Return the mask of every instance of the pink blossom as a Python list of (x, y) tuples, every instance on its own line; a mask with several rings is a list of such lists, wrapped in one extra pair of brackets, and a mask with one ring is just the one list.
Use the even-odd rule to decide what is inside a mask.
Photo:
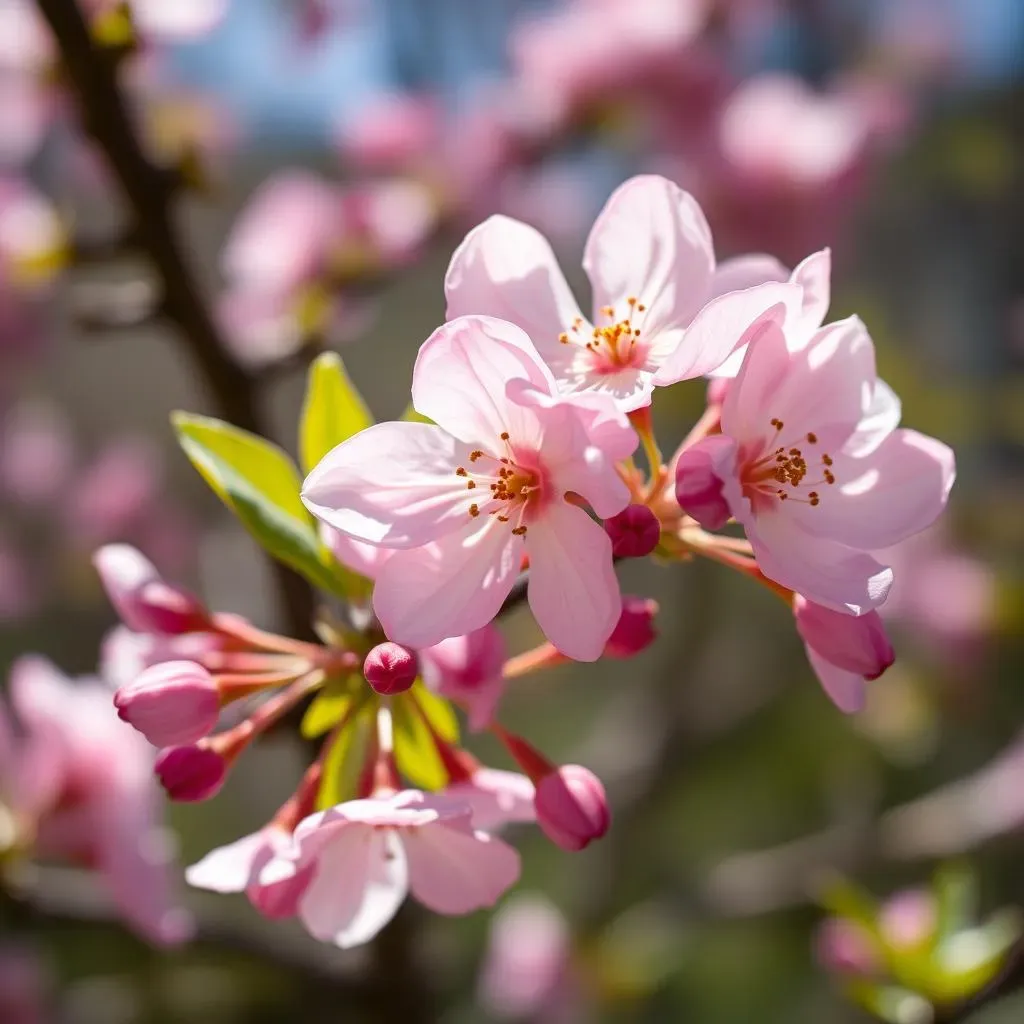
[(359, 107), (353, 117), (341, 126), (338, 133), (339, 142), (346, 158), (365, 170), (377, 172), (391, 172), (408, 169), (414, 163), (427, 160), (441, 133), (439, 106), (432, 97), (415, 94), (389, 94), (373, 97)]
[(502, 1018), (538, 1020), (545, 1019), (544, 1013), (565, 998), (570, 967), (571, 939), (568, 924), (559, 909), (541, 897), (533, 895), (517, 895), (510, 898), (494, 915), (479, 983), (481, 1001), (490, 1013)]
[(348, 278), (403, 264), (415, 256), (435, 224), (435, 209), (425, 189), (413, 182), (383, 181), (342, 188), (305, 171), (285, 171), (264, 183), (241, 214), (229, 237), (222, 259), (228, 289), (219, 306), (219, 317), (240, 358), (258, 365), (287, 355), (314, 335), (344, 338), (365, 319), (358, 306), (338, 291)]
[(215, 726), (219, 717), (220, 701), (216, 682), (207, 670), (197, 663), (188, 661), (168, 661), (147, 669), (132, 682), (118, 690), (114, 697), (114, 704), (120, 718), (138, 730), (155, 746), (162, 747), (193, 743), (209, 734)]
[(443, 792), (445, 798), (470, 807), (474, 827), (490, 832), (511, 823), (532, 822), (537, 819), (534, 805), (535, 787), (528, 777), (519, 773), (478, 766), (467, 779), (449, 785)]
[[(143, 39), (153, 42), (169, 43), (187, 41), (202, 37), (214, 29), (222, 22), (230, 6), (230, 0), (175, 0), (169, 3), (165, 0), (128, 0), (133, 23)], [(84, 0), (83, 4), (95, 18), (107, 14), (120, 7), (120, 0)]]
[(564, 849), (574, 852), (581, 850), (606, 833), (610, 825), (610, 812), (603, 784), (589, 769), (579, 765), (565, 765), (540, 779), (537, 784), (535, 803), (538, 824), (551, 841)]
[(97, 868), (126, 921), (153, 942), (172, 943), (185, 939), (191, 930), (190, 918), (172, 899), (170, 889), (168, 840), (157, 822), (158, 793), (152, 778), (153, 752), (144, 739), (116, 718), (106, 686), (88, 680), (72, 683), (42, 658), (24, 657), (13, 666), (11, 678), (11, 701), (30, 745), (40, 743), (43, 754), (26, 754), (33, 769), (21, 777), (31, 781), (33, 812), (37, 820), (36, 848), (40, 855), (81, 861)]
[(0, 288), (8, 286), (24, 294), (38, 293), (51, 283), (55, 272), (63, 266), (66, 254), (67, 238), (65, 228), (48, 198), (21, 179), (0, 176)]
[(288, 855), (292, 848), (292, 835), (285, 829), (271, 824), (226, 846), (215, 849), (185, 871), (185, 877), (190, 885), (220, 893), (245, 892), (253, 906), (265, 916), (274, 919), (290, 917), (297, 913), (299, 901), (315, 872), (312, 864), (292, 875), (269, 883), (260, 882), (263, 869), (277, 857)]
[(419, 651), (424, 683), (438, 693), (464, 705), (467, 710), (470, 728), (481, 729), (491, 722), (504, 690), (502, 671), (507, 647), (500, 631), (491, 623), (467, 635), (449, 638)]
[(115, 544), (101, 547), (93, 554), (93, 561), (108, 596), (123, 623), (134, 631), (174, 635), (203, 630), (209, 625), (209, 616), (202, 604), (187, 592), (164, 581), (154, 566), (136, 549), (129, 545)]
[(174, 636), (135, 632), (123, 626), (118, 626), (107, 633), (101, 645), (100, 658), (100, 676), (114, 688), (128, 684), (149, 666), (176, 659), (195, 660), (201, 658), (205, 653), (219, 649), (224, 643), (223, 638), (213, 633), (191, 633)]
[(863, 709), (866, 698), (866, 682), (876, 679), (893, 663), (895, 655), (879, 614), (874, 610), (858, 616), (846, 614), (809, 602), (800, 595), (794, 595), (793, 606), (797, 630), (804, 642), (808, 658), (825, 691), (842, 711), (853, 712)]
[(69, 424), (57, 408), (40, 402), (23, 401), (10, 410), (5, 417), (0, 435), (0, 485), (14, 500), (27, 505), (42, 505), (53, 499), (64, 486), (70, 474), (73, 455)]
[(741, 321), (748, 325), (779, 297), (778, 286), (722, 295), (708, 305), (715, 292), (715, 257), (709, 228), (695, 199), (663, 177), (641, 176), (629, 180), (612, 195), (594, 224), (586, 245), (583, 263), (593, 288), (594, 323), (583, 317), (545, 238), (530, 226), (503, 216), (492, 217), (469, 233), (453, 256), (445, 281), (448, 317), (477, 313), (505, 318), (523, 328), (533, 339), (564, 392), (610, 395), (624, 412), (648, 405), (653, 387), (699, 376), (717, 368), (743, 340), (727, 327)]
[(409, 790), (390, 795), (350, 801), (303, 819), (294, 833), (294, 850), (270, 862), (259, 875), (260, 884), (279, 884), (314, 865), (313, 875), (298, 902), (298, 915), (313, 937), (347, 948), (370, 941), (391, 919), (408, 893), (436, 913), (461, 915), (490, 906), (519, 878), (519, 854), (504, 842), (472, 828), (470, 808), (436, 796)]
[(513, 325), (487, 317), (463, 317), (440, 328), (422, 345), (413, 374), (413, 404), (434, 423), (383, 423), (371, 427), (335, 448), (310, 474), (303, 487), (303, 501), (316, 516), (357, 540), (397, 549), (380, 571), (374, 593), (374, 609), (390, 638), (418, 649), (483, 627), (493, 619), (516, 580), (525, 554), (530, 562), (529, 603), (540, 626), (560, 651), (579, 660), (596, 660), (619, 616), (620, 600), (607, 534), (581, 509), (564, 500), (568, 491), (583, 496), (600, 516), (614, 515), (628, 502), (628, 493), (607, 453), (619, 458), (637, 442), (624, 417), (614, 418), (610, 403), (603, 409), (559, 400), (554, 379), (525, 334)]
[(955, 476), (953, 452), (942, 443), (908, 429), (895, 429), (900, 407), (891, 391), (875, 379), (874, 346), (862, 323), (855, 317), (809, 333), (780, 324), (777, 310), (765, 316), (721, 411), (721, 435), (696, 444), (678, 466), (677, 493), (685, 510), (699, 519), (706, 507), (686, 508), (687, 471), (700, 451), (709, 459), (702, 472), (719, 480), (728, 510), (744, 527), (762, 572), (769, 578), (823, 606), (859, 615), (883, 603), (893, 574), (869, 553), (922, 531), (942, 512)]

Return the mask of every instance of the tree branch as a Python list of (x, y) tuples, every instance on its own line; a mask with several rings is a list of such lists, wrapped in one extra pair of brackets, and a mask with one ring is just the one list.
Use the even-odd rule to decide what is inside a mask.
[[(174, 227), (170, 213), (176, 187), (173, 174), (152, 164), (143, 152), (117, 83), (117, 58), (96, 45), (76, 0), (38, 0), (38, 4), (58, 43), (66, 75), (77, 96), (83, 125), (99, 145), (131, 208), (134, 221), (130, 236), (150, 258), (159, 276), (163, 292), (162, 313), (179, 328), (179, 338), (211, 392), (221, 416), (239, 427), (260, 434), (267, 433), (256, 403), (254, 383), (244, 369), (232, 359), (203, 300)], [(288, 627), (297, 636), (309, 636), (314, 609), (313, 593), (305, 581), (279, 563), (272, 563)]]

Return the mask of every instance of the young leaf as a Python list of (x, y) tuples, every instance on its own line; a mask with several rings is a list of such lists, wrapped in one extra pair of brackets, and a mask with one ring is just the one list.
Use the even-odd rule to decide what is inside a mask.
[(213, 418), (177, 412), (171, 416), (182, 449), (214, 491), (237, 516), (258, 542), (274, 557), (298, 571), (322, 589), (344, 596), (348, 591), (347, 576), (337, 569), (319, 539), (312, 518), (302, 504), (299, 495), (301, 483), (294, 463), (281, 449), (266, 440)]
[(300, 453), (303, 469), (308, 473), (334, 447), (373, 423), (373, 419), (358, 391), (348, 377), (341, 357), (333, 352), (325, 352), (318, 356), (309, 369), (306, 394), (301, 417), (300, 436)]
[(448, 775), (429, 730), (420, 713), (414, 705), (412, 689), (392, 702), (393, 739), (395, 758), (400, 772), (408, 778), (413, 785), (426, 790), (438, 790), (444, 787), (448, 780)]
[[(353, 708), (353, 703), (359, 699), (353, 686), (353, 681), (363, 682), (360, 676), (349, 676), (342, 680), (329, 682), (314, 699), (307, 708), (300, 725), (300, 735), (306, 739), (313, 739), (324, 734), (341, 720)], [(361, 688), (365, 690), (365, 684)]]
[(374, 704), (369, 701), (363, 708), (351, 716), (338, 733), (327, 741), (331, 744), (324, 762), (322, 779), (316, 803), (317, 810), (324, 810), (355, 797), (360, 770), (366, 750), (370, 729), (374, 722), (374, 716), (369, 713)]
[(414, 698), (419, 706), (420, 710), (426, 717), (436, 732), (444, 739), (450, 743), (456, 743), (459, 739), (459, 730), (458, 721), (453, 708), (449, 701), (430, 690), (418, 680), (409, 691), (410, 696)]

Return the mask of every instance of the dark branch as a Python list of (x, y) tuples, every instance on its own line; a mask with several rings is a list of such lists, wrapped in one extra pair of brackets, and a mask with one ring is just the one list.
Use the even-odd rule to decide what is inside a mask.
[[(39, 6), (58, 43), (67, 78), (78, 99), (83, 125), (99, 145), (131, 208), (133, 221), (129, 237), (149, 256), (159, 276), (163, 294), (162, 313), (179, 328), (180, 339), (213, 396), (220, 415), (239, 427), (261, 434), (266, 433), (256, 402), (254, 385), (247, 372), (232, 359), (203, 300), (173, 224), (170, 212), (176, 188), (176, 176), (152, 164), (143, 152), (117, 83), (117, 57), (94, 44), (82, 12), (75, 0), (38, 0)], [(309, 635), (314, 608), (313, 593), (303, 580), (277, 562), (272, 563), (289, 627), (297, 636)]]

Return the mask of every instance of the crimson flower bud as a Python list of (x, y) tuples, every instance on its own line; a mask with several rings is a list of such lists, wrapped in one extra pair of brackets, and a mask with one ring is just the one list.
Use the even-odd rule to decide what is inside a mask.
[(389, 641), (378, 645), (367, 654), (363, 667), (364, 676), (371, 687), (380, 695), (393, 695), (407, 691), (413, 684), (418, 673), (418, 660), (414, 652), (399, 644)]
[(658, 603), (652, 599), (627, 595), (623, 597), (620, 617), (607, 642), (603, 654), (608, 657), (619, 658), (629, 658), (646, 649), (655, 639), (654, 618), (658, 611)]
[(216, 683), (208, 671), (196, 662), (178, 660), (159, 663), (145, 670), (132, 682), (120, 688), (113, 698), (120, 718), (141, 732), (150, 742), (159, 747), (172, 747), (193, 743), (209, 734), (216, 724), (219, 712), (219, 698)]
[(676, 469), (675, 494), (679, 507), (707, 530), (718, 530), (726, 524), (732, 515), (723, 491), (723, 481), (716, 471), (716, 455), (725, 454), (724, 448), (731, 445), (731, 440), (718, 435), (707, 438), (679, 454)]
[(603, 836), (610, 826), (610, 813), (603, 784), (591, 771), (581, 765), (566, 765), (547, 775), (538, 782), (534, 802), (538, 823), (548, 838), (564, 849), (571, 851), (581, 851), (592, 841)]
[(182, 802), (198, 802), (211, 798), (220, 790), (226, 777), (228, 765), (226, 759), (216, 752), (206, 747), (194, 744), (193, 745), (170, 747), (160, 752), (155, 763), (155, 772), (171, 800)]
[(647, 505), (631, 504), (620, 513), (604, 521), (604, 527), (612, 541), (613, 556), (621, 558), (635, 558), (647, 556), (655, 549), (660, 539), (661, 529), (660, 522)]

